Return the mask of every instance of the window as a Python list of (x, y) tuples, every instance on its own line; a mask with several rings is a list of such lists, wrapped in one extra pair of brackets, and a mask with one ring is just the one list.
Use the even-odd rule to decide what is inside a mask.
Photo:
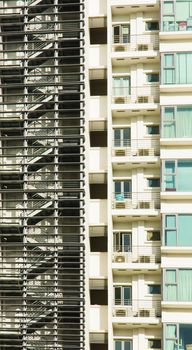
[(179, 138), (192, 137), (192, 106), (179, 106), (171, 107), (165, 106), (162, 110), (162, 137), (169, 138)]
[(167, 31), (176, 31), (191, 30), (191, 26), (192, 6), (191, 0), (165, 0), (163, 1), (162, 2), (162, 30)]
[(117, 25), (113, 27), (113, 42), (116, 43), (120, 43), (125, 44), (130, 42), (130, 26), (129, 24), (127, 25)]
[(167, 246), (192, 246), (192, 215), (190, 214), (168, 214), (170, 215), (166, 215), (163, 217), (164, 227), (164, 244)]
[(117, 232), (113, 234), (114, 242), (114, 248), (113, 250), (117, 252), (131, 252), (132, 250), (132, 237), (131, 233), (127, 232)]
[(114, 146), (117, 147), (121, 147), (130, 146), (131, 138), (131, 128), (117, 128), (119, 129), (114, 129)]
[(163, 169), (164, 175), (164, 190), (167, 191), (184, 191), (182, 192), (192, 191), (192, 160), (168, 160), (164, 162), (164, 171)]
[(179, 350), (181, 349), (186, 350), (190, 350), (190, 344), (192, 344), (192, 324), (175, 324), (171, 323), (169, 324), (165, 324), (165, 330), (164, 335), (165, 333), (165, 349), (172, 350)]
[(115, 346), (115, 350), (132, 350), (132, 340), (127, 340), (128, 339), (124, 340), (115, 340), (114, 342)]
[(161, 294), (161, 285), (157, 284), (149, 284), (148, 287), (148, 293), (151, 294)]
[(161, 349), (161, 339), (148, 339), (148, 348), (151, 349)]
[(117, 200), (123, 200), (129, 198), (131, 198), (131, 180), (126, 180), (124, 181), (116, 181), (114, 182), (115, 198)]
[(148, 125), (146, 126), (147, 130), (147, 134), (150, 135), (158, 135), (159, 133), (159, 125)]
[(124, 77), (114, 77), (113, 80), (113, 96), (125, 96), (130, 95), (130, 77), (128, 76)]
[(161, 240), (160, 235), (160, 231), (147, 231), (147, 240), (150, 241), (159, 241)]
[(114, 287), (114, 291), (115, 305), (132, 305), (132, 287), (130, 286), (116, 286), (118, 287)]
[(163, 55), (163, 60), (162, 58), (163, 66), (163, 72), (162, 76), (163, 80), (163, 84), (192, 84), (192, 71), (191, 67), (192, 53), (190, 52), (178, 52), (176, 53), (167, 53)]
[(192, 301), (192, 269), (168, 269), (164, 271), (164, 282), (165, 280), (164, 289), (164, 300), (169, 301)]
[(151, 188), (156, 187), (160, 187), (160, 178), (149, 178), (147, 179), (148, 185), (148, 187), (153, 187)]
[(157, 21), (147, 21), (145, 25), (145, 29), (148, 30), (154, 31), (155, 30), (159, 30), (159, 22)]
[(159, 81), (159, 73), (148, 73), (146, 74), (147, 80), (147, 82), (152, 83), (160, 82)]

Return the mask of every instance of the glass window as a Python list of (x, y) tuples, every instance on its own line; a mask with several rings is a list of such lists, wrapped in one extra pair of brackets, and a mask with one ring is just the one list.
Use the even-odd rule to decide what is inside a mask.
[(114, 288), (114, 293), (115, 301), (115, 305), (131, 305), (132, 303), (132, 287), (130, 286), (117, 286), (115, 287)]
[(148, 185), (148, 187), (160, 187), (160, 178), (149, 178), (147, 179)]
[(155, 30), (159, 30), (159, 22), (157, 21), (147, 21), (145, 27), (146, 30), (151, 30), (151, 31)]
[(190, 52), (178, 52), (174, 54), (169, 53), (165, 54), (164, 53), (163, 66), (163, 70), (164, 72), (162, 76), (163, 76), (163, 83), (166, 84), (192, 84), (192, 71), (191, 67), (192, 53)]
[(115, 345), (115, 350), (131, 350), (132, 348), (132, 340), (127, 340), (127, 339), (125, 340), (116, 340), (114, 341)]
[(148, 287), (148, 293), (151, 294), (161, 294), (161, 285), (155, 284), (149, 284)]
[(147, 128), (147, 134), (152, 135), (158, 135), (159, 133), (159, 125), (148, 125)]
[(192, 215), (188, 214), (180, 214), (176, 215), (165, 215), (165, 233), (164, 231), (165, 239), (165, 245), (170, 246), (192, 246)]
[(119, 129), (114, 129), (114, 146), (117, 147), (121, 147), (130, 146), (131, 134), (131, 128), (120, 128), (122, 129), (117, 128)]
[(147, 76), (147, 82), (153, 83), (154, 82), (159, 82), (159, 73), (148, 73), (146, 74)]
[(131, 252), (132, 250), (132, 237), (131, 233), (127, 232), (117, 232), (115, 233), (114, 234), (114, 251), (125, 252)]
[(160, 235), (160, 231), (147, 231), (147, 240), (150, 241), (159, 241), (161, 240)]
[(130, 77), (126, 76), (128, 77), (114, 77), (113, 80), (113, 96), (125, 96), (130, 95)]
[(129, 24), (127, 25), (117, 25), (113, 27), (113, 42), (116, 43), (121, 43), (125, 44), (130, 42), (130, 26)]
[(165, 273), (165, 300), (172, 301), (192, 301), (192, 269), (176, 269), (174, 270), (166, 270)]
[(161, 349), (161, 339), (148, 339), (148, 348), (151, 349)]
[(123, 200), (131, 197), (131, 180), (126, 180), (128, 181), (116, 181), (114, 182), (115, 192), (115, 199), (118, 200)]

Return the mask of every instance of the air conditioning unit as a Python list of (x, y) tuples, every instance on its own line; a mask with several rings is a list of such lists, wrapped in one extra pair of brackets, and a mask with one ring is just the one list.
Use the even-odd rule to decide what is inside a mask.
[(126, 315), (126, 309), (122, 309), (124, 308), (120, 309), (116, 309), (115, 312), (115, 316), (118, 317), (125, 317)]
[(114, 152), (115, 154), (113, 155), (118, 156), (125, 156), (126, 154), (126, 149), (124, 148), (117, 148), (119, 149), (115, 149)]
[(144, 51), (153, 50), (153, 44), (151, 43), (147, 43), (149, 44), (138, 44), (137, 49), (139, 51)]
[(154, 201), (140, 201), (138, 205), (139, 209), (154, 209)]
[(140, 309), (139, 312), (139, 317), (155, 317), (155, 309), (153, 308), (151, 309)]
[(122, 263), (125, 262), (125, 256), (123, 254), (119, 254), (114, 257), (114, 261), (118, 263)]
[(142, 149), (138, 149), (138, 156), (154, 156), (154, 149), (152, 148), (144, 148)]
[(138, 96), (137, 99), (137, 103), (153, 103), (154, 101), (153, 96)]
[(130, 103), (130, 96), (115, 96), (117, 97), (113, 97), (113, 103), (117, 104), (121, 104)]
[(118, 46), (114, 46), (114, 51), (117, 52), (121, 52), (125, 51), (126, 47), (125, 49), (125, 46), (121, 45), (121, 47), (119, 44)]
[(126, 204), (125, 201), (116, 201), (115, 204), (115, 209), (125, 209), (126, 208)]

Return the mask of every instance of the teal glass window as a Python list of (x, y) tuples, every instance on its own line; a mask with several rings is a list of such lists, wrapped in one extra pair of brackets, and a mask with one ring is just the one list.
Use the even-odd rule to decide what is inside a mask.
[(192, 106), (188, 105), (190, 106), (184, 106), (166, 107), (162, 108), (162, 127), (161, 134), (162, 132), (162, 137), (169, 138), (191, 138), (192, 136)]
[(192, 160), (169, 160), (164, 162), (164, 190), (167, 191), (179, 191), (188, 192), (192, 191)]
[(128, 339), (124, 340), (115, 340), (114, 342), (115, 346), (115, 350), (132, 350), (132, 340), (127, 340)]
[(175, 215), (165, 215), (164, 222), (164, 235), (165, 245), (168, 246), (192, 246), (192, 214), (179, 214)]
[(159, 125), (148, 125), (146, 126), (147, 130), (147, 134), (150, 135), (158, 135), (159, 133)]
[(126, 76), (128, 77), (114, 77), (113, 80), (113, 96), (125, 96), (130, 95), (130, 77)]
[(148, 293), (151, 294), (161, 294), (161, 285), (155, 284), (149, 284), (148, 287)]
[(148, 180), (147, 178), (148, 186), (149, 187), (160, 187), (160, 178), (149, 178)]
[(115, 305), (131, 305), (132, 303), (132, 287), (130, 286), (116, 286), (115, 288), (114, 286), (114, 291)]
[(147, 73), (147, 82), (153, 83), (153, 82), (157, 83), (155, 82), (159, 82), (159, 73)]
[(117, 147), (123, 147), (130, 146), (131, 140), (131, 128), (116, 128), (118, 129), (114, 129), (114, 146)]
[(190, 0), (171, 0), (173, 1), (166, 0), (162, 0), (162, 30), (165, 31), (181, 31), (192, 30), (192, 24), (191, 20), (192, 12), (192, 1)]
[(163, 80), (163, 84), (192, 84), (192, 71), (191, 67), (192, 53), (190, 52), (179, 52), (175, 53), (165, 53), (163, 56), (163, 75), (162, 73)]
[(168, 301), (192, 301), (192, 269), (166, 269), (164, 273), (165, 277), (164, 296), (165, 300)]

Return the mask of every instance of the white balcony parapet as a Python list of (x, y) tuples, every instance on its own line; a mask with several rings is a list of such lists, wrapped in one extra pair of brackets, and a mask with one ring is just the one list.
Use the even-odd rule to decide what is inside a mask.
[(89, 225), (102, 225), (100, 224), (106, 225), (107, 223), (107, 200), (103, 199), (91, 199), (89, 203)]
[(159, 85), (155, 84), (151, 84), (153, 85), (133, 86), (129, 87), (131, 88), (120, 87), (122, 88), (117, 87), (113, 87), (112, 92), (112, 103), (115, 104), (140, 104), (159, 103)]
[(122, 192), (114, 193), (113, 195), (112, 208), (115, 209), (160, 209), (160, 192), (154, 191), (146, 191), (144, 192)]
[(159, 50), (159, 39), (158, 34), (151, 33), (149, 34), (137, 34), (130, 35), (128, 34), (114, 35), (112, 39), (113, 44), (112, 45), (112, 51), (114, 52), (135, 51), (151, 51), (151, 50), (155, 51)]
[(114, 300), (113, 313), (113, 317), (122, 317), (140, 318), (138, 317), (145, 318), (157, 318), (161, 317), (161, 301), (159, 300), (124, 300), (124, 306), (121, 301), (122, 300), (116, 299)]
[(149, 264), (159, 264), (161, 260), (160, 247), (160, 245), (155, 245), (157, 246), (152, 245), (148, 245), (128, 246), (123, 246), (119, 245), (113, 247), (112, 262), (115, 263), (132, 263), (136, 264), (140, 263)]
[(107, 271), (107, 253), (103, 252), (91, 252), (90, 255), (89, 270), (90, 268), (90, 277), (95, 277), (93, 278), (100, 277), (106, 277), (106, 279), (108, 274)]
[(141, 157), (152, 156), (159, 156), (160, 154), (160, 142), (158, 138), (154, 138), (150, 137), (151, 138), (135, 139), (127, 140), (121, 139), (117, 139), (113, 140), (112, 156), (118, 156), (116, 157), (125, 156), (137, 156)]
[(107, 169), (107, 148), (101, 147), (92, 147), (94, 148), (90, 148), (89, 159), (89, 172), (106, 171)]

